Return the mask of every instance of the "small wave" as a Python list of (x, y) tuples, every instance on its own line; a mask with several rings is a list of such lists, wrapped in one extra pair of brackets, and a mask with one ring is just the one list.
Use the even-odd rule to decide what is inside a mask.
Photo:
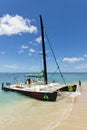
[(69, 116), (71, 112), (73, 107), (73, 103), (69, 105), (68, 108), (64, 109), (64, 111), (60, 114), (62, 115), (58, 116), (58, 118), (53, 122), (51, 122), (49, 126), (43, 129), (44, 130), (51, 130), (55, 128), (56, 127), (61, 124), (62, 121), (66, 120)]
[(74, 92), (71, 92), (73, 93), (69, 96), (71, 97), (75, 97), (80, 95), (82, 94), (78, 91)]

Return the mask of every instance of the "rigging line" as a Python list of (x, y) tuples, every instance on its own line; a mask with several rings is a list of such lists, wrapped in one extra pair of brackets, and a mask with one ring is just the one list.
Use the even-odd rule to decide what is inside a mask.
[(51, 46), (50, 42), (47, 35), (46, 31), (45, 30), (45, 34), (49, 44), (51, 50), (55, 61), (58, 69), (59, 69), (59, 71), (65, 85), (66, 85), (66, 83), (61, 71), (57, 61), (53, 50)]

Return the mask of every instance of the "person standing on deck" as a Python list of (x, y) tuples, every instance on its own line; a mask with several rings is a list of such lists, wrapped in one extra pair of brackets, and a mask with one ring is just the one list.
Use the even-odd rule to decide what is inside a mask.
[(81, 81), (79, 79), (79, 85), (81, 88)]

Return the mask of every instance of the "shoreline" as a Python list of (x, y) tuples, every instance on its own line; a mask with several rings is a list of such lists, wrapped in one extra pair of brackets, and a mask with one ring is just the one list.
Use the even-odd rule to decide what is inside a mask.
[(0, 129), (3, 130), (24, 130), (62, 130), (69, 130), (67, 129), (76, 130), (86, 130), (87, 128), (87, 122), (86, 124), (87, 116), (87, 101), (86, 103), (87, 95), (87, 82), (82, 82), (81, 89), (79, 86), (77, 90), (81, 92), (81, 95), (79, 95), (73, 98), (74, 97), (69, 96), (62, 99), (56, 102), (44, 102), (32, 99), (27, 98), (20, 101), (18, 101), (5, 108), (1, 111), (0, 112)]
[(67, 129), (74, 130), (86, 130), (87, 128), (87, 100), (86, 102), (87, 96), (87, 89), (86, 85), (87, 87), (87, 82), (82, 82), (82, 84), (80, 88), (79, 89), (81, 93), (81, 95), (74, 98), (74, 105), (72, 110), (68, 118), (62, 122), (60, 122), (62, 123), (53, 129), (54, 130), (59, 130), (57, 129), (62, 130), (69, 130)]

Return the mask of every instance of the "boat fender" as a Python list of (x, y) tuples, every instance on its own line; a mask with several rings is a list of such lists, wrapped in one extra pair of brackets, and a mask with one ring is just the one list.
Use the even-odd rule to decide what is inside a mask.
[(73, 91), (73, 86), (68, 86), (68, 91), (71, 92)]

